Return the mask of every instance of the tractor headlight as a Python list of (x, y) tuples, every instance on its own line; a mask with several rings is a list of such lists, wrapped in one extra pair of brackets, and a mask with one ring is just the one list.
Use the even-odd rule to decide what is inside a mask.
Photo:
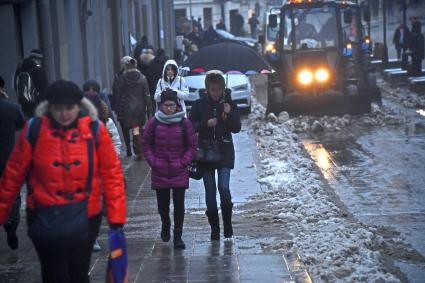
[(323, 83), (328, 81), (329, 79), (329, 74), (328, 70), (324, 69), (325, 68), (321, 68), (317, 70), (316, 71), (314, 75), (316, 81), (320, 83)]
[(273, 43), (269, 43), (267, 44), (265, 49), (267, 53), (275, 53), (276, 51), (275, 45)]
[(303, 70), (299, 72), (297, 77), (300, 84), (305, 86), (310, 85), (313, 81), (313, 73), (311, 71), (307, 70)]

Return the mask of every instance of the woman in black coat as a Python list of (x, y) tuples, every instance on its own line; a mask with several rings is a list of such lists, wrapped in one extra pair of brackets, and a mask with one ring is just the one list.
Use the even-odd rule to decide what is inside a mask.
[[(217, 73), (212, 73), (207, 75), (205, 81), (206, 89), (204, 93), (201, 93), (201, 98), (194, 103), (190, 116), (195, 128), (198, 133), (199, 144), (206, 140), (218, 142), (220, 151), (221, 159), (217, 162), (201, 162), (200, 165), (203, 170), (203, 180), (205, 189), (207, 210), (206, 214), (211, 227), (211, 240), (219, 240), (220, 236), (219, 221), (216, 198), (216, 189), (220, 194), (224, 231), (224, 237), (229, 238), (233, 236), (233, 232), (231, 220), (233, 203), (232, 203), (229, 185), (230, 179), (230, 170), (234, 168), (235, 153), (233, 144), (232, 133), (238, 133), (241, 129), (241, 125), (240, 118), (237, 106), (231, 99), (230, 93), (225, 91), (225, 84), (223, 76)], [(218, 175), (218, 187), (215, 178), (215, 174), (216, 170)]]

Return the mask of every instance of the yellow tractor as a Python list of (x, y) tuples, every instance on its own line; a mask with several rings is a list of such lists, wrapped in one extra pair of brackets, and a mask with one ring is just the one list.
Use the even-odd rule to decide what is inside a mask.
[(272, 56), (267, 58), (276, 71), (274, 74), (269, 75), (267, 95), (258, 100), (266, 103), (267, 113), (286, 111), (291, 115), (336, 115), (366, 113), (370, 111), (372, 101), (381, 102), (381, 93), (376, 83), (375, 73), (370, 61), (371, 57), (370, 38), (364, 35), (362, 21), (369, 23), (370, 19), (369, 10), (362, 11), (359, 5), (351, 2), (339, 1), (291, 0), (282, 6), (279, 14), (269, 14), (267, 27), (278, 31)]

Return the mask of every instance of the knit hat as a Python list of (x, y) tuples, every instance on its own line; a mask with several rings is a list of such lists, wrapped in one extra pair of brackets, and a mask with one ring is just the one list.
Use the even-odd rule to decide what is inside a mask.
[(86, 92), (90, 90), (90, 89), (94, 89), (97, 93), (100, 93), (100, 86), (98, 82), (94, 80), (90, 80), (86, 81), (83, 85), (83, 91)]
[(169, 89), (162, 91), (160, 98), (161, 100), (161, 104), (166, 101), (174, 101), (177, 105), (178, 103), (177, 92), (173, 90)]
[(44, 56), (43, 55), (42, 51), (39, 49), (38, 49), (35, 48), (31, 50), (30, 54), (30, 58), (42, 60)]
[(137, 67), (137, 60), (130, 56), (125, 56), (120, 60), (121, 68), (126, 70), (131, 69), (136, 69)]
[(80, 102), (83, 97), (83, 93), (79, 87), (74, 83), (70, 81), (62, 80), (57, 80), (47, 87), (45, 94), (47, 101), (51, 104), (60, 104), (62, 105), (67, 104), (76, 104)]

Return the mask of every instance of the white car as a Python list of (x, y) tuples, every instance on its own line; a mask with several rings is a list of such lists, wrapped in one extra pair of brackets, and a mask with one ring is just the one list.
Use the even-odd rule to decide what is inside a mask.
[[(223, 76), (227, 82), (227, 88), (231, 89), (231, 96), (233, 101), (238, 105), (239, 109), (247, 112), (251, 112), (251, 100), (252, 90), (251, 85), (247, 76), (243, 74), (224, 74)], [(192, 105), (199, 97), (199, 89), (206, 87), (204, 83), (206, 75), (204, 74), (200, 74), (198, 75), (193, 75), (184, 77), (189, 89), (189, 99), (185, 100), (185, 104), (188, 110), (190, 110)]]

